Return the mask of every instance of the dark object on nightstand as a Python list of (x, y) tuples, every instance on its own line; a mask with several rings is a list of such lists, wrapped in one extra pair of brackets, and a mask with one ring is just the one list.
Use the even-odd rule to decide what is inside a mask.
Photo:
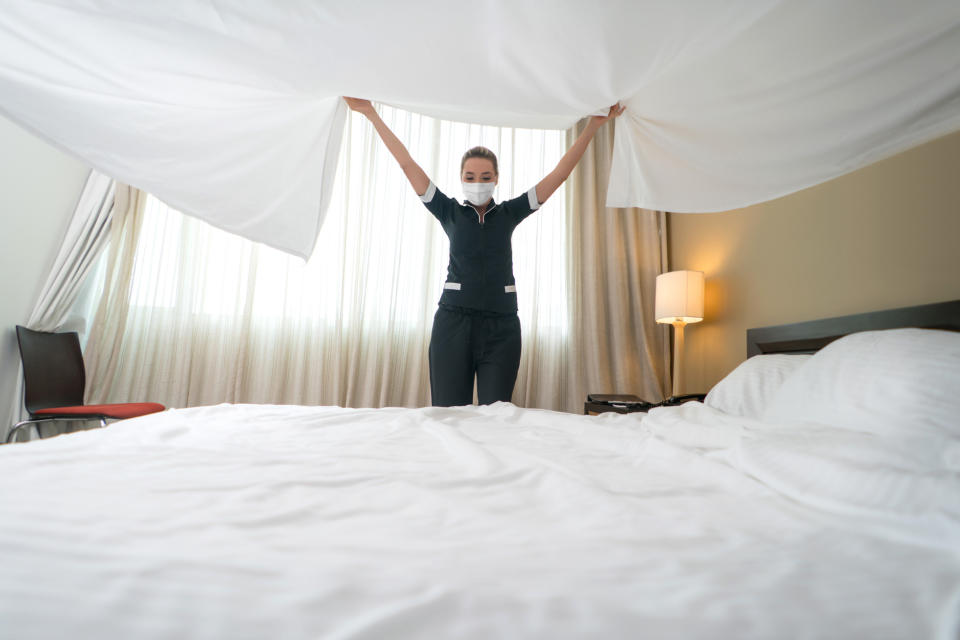
[(698, 401), (703, 402), (707, 394), (685, 394), (687, 395), (675, 396), (671, 396), (657, 406), (677, 406), (686, 402), (693, 401)]
[(705, 394), (690, 394), (671, 397), (661, 402), (653, 403), (645, 401), (635, 395), (623, 394), (588, 394), (587, 400), (584, 404), (584, 415), (588, 415), (609, 412), (623, 413), (646, 412), (652, 408), (664, 406), (676, 406), (691, 401), (701, 401), (705, 400)]
[(657, 405), (643, 400), (637, 396), (626, 394), (588, 394), (587, 400), (584, 404), (584, 415), (597, 414), (607, 412), (614, 412), (623, 414), (637, 412), (644, 412)]

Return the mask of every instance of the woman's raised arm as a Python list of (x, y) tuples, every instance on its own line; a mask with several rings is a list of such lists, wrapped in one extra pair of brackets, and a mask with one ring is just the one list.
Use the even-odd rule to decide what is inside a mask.
[(608, 114), (604, 116), (592, 116), (586, 128), (564, 155), (553, 170), (536, 185), (536, 195), (539, 203), (544, 203), (568, 177), (582, 156), (597, 130), (608, 120), (616, 118), (625, 111), (625, 107), (618, 104), (610, 107)]
[(369, 100), (347, 97), (343, 97), (349, 108), (366, 116), (370, 121), (390, 152), (395, 158), (417, 194), (421, 196), (425, 194), (430, 184), (430, 180), (424, 171), (414, 160), (404, 145), (387, 126), (380, 117)]

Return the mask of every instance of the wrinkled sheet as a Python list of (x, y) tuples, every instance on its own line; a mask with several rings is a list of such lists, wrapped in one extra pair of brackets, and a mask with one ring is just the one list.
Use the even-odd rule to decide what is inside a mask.
[[(683, 212), (718, 211), (753, 204), (827, 180), (960, 127), (960, 4), (953, 0), (857, 0), (850, 2), (791, 0), (552, 2), (497, 0), (468, 8), (445, 0), (251, 3), (184, 0), (159, 3), (142, 0), (12, 0), (0, 12), (0, 112), (116, 179), (152, 192), (172, 206), (222, 228), (302, 256), (309, 256), (326, 209), (335, 174), (346, 110), (338, 95), (357, 95), (436, 117), (503, 126), (565, 129), (581, 117), (621, 100), (629, 108), (618, 121), (607, 204)], [(460, 185), (440, 185), (453, 194)]]
[(956, 442), (925, 439), (884, 442), (865, 434), (819, 427), (785, 428), (730, 417), (697, 403), (634, 415), (579, 416), (498, 404), (489, 407), (363, 410), (241, 405), (176, 410), (39, 442), (0, 447), (0, 550), (0, 637), (33, 638), (626, 638), (957, 638), (960, 609), (960, 480)]

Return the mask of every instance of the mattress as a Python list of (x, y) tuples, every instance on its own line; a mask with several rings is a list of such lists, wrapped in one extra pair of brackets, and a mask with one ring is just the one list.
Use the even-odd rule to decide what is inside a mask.
[(580, 638), (584, 637), (709, 638), (957, 638), (960, 607), (958, 472), (932, 472), (930, 460), (942, 454), (942, 442), (917, 437), (909, 447), (857, 431), (771, 423), (729, 414), (696, 402), (642, 414), (578, 416), (499, 403), (488, 407), (401, 409), (228, 405), (167, 411), (94, 430), (0, 449), (4, 480), (0, 488), (0, 638)]

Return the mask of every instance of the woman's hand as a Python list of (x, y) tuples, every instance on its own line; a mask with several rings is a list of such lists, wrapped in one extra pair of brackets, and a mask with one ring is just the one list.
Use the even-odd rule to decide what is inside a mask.
[(375, 110), (370, 100), (350, 97), (344, 97), (344, 100), (349, 108), (360, 113), (367, 115), (375, 111)]
[(592, 116), (590, 123), (596, 127), (598, 127), (609, 120), (614, 119), (621, 115), (625, 111), (626, 107), (617, 103), (609, 108), (608, 114), (605, 116)]
[(382, 120), (370, 100), (343, 96), (344, 100), (350, 109), (366, 116), (402, 169), (418, 195), (423, 196), (429, 188), (430, 180), (423, 170), (413, 159), (403, 144)]
[(609, 120), (619, 117), (626, 108), (618, 103), (610, 107), (606, 116), (592, 116), (585, 128), (560, 160), (555, 169), (536, 185), (536, 194), (538, 202), (542, 204), (565, 181), (581, 158), (590, 142), (601, 125)]

